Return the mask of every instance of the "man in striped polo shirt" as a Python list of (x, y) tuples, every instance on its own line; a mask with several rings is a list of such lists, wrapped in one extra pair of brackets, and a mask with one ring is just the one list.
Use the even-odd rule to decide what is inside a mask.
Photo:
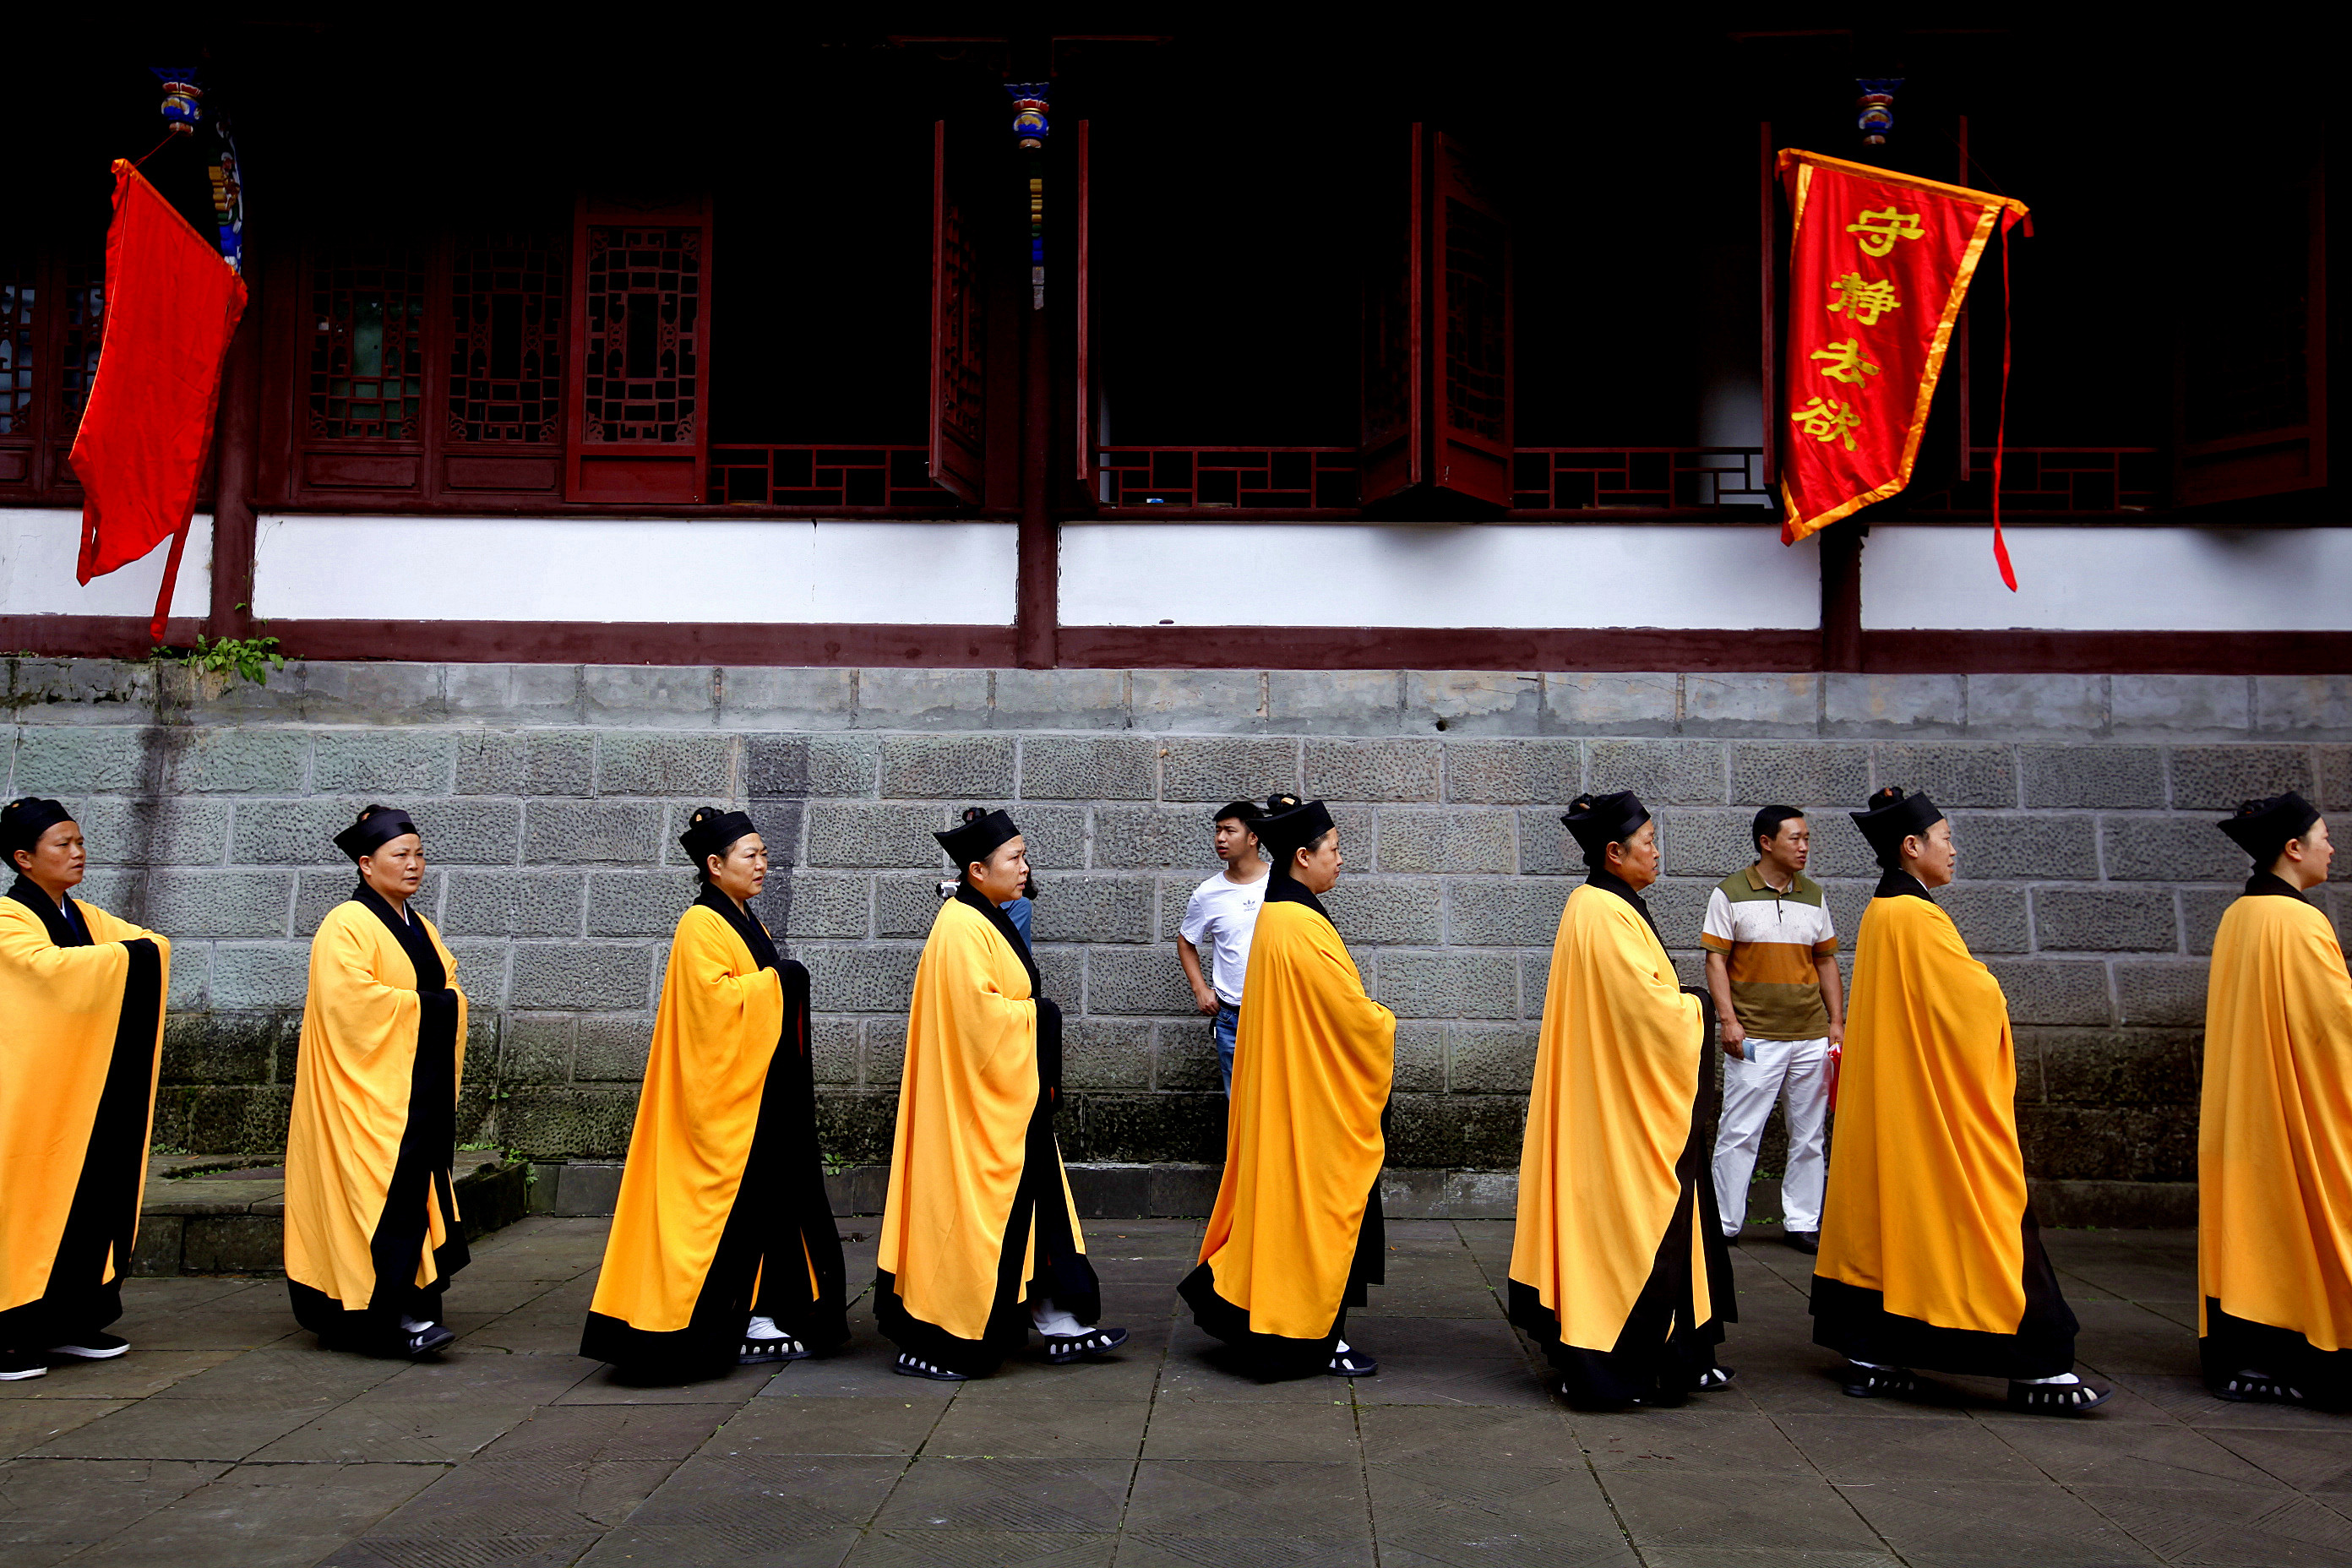
[(1801, 1253), (1816, 1253), (1825, 1176), (1825, 1126), (1832, 1059), (1843, 1038), (1843, 1000), (1832, 925), (1821, 887), (1802, 874), (1810, 851), (1810, 828), (1802, 814), (1790, 805), (1766, 805), (1750, 827), (1758, 860), (1721, 882), (1711, 893), (1702, 932), (1707, 984), (1716, 1003), (1725, 1060), (1721, 1113), (1712, 1167), (1720, 1218), (1727, 1237), (1736, 1241), (1744, 1224), (1749, 1184), (1765, 1126), (1776, 1100), (1784, 1102), (1789, 1150), (1781, 1190), (1785, 1240)]

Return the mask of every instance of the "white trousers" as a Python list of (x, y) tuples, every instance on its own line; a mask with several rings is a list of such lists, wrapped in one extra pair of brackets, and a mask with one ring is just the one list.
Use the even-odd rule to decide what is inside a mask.
[(1742, 1044), (1743, 1058), (1725, 1055), (1722, 1104), (1712, 1169), (1721, 1221), (1727, 1235), (1737, 1235), (1745, 1222), (1749, 1186), (1765, 1127), (1776, 1100), (1785, 1105), (1789, 1151), (1782, 1185), (1783, 1225), (1788, 1231), (1818, 1232), (1825, 1179), (1825, 1121), (1828, 1106), (1828, 1040), (1760, 1040), (1750, 1035)]

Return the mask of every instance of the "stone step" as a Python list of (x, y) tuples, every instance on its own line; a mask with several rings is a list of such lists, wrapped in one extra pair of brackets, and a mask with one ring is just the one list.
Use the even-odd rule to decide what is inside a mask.
[[(251, 1154), (239, 1156), (155, 1155), (151, 1160), (131, 1273), (134, 1276), (208, 1275), (283, 1275), (283, 1156)], [(459, 1153), (455, 1185), (462, 1231), (469, 1242), (515, 1221), (530, 1209), (531, 1165), (496, 1154)]]
[[(1205, 1216), (1213, 1205), (1223, 1167), (1205, 1163), (1070, 1163), (1066, 1167), (1072, 1194), (1081, 1218), (1103, 1220)], [(2041, 1225), (2054, 1226), (2116, 1228), (2180, 1228), (2196, 1224), (2196, 1184), (2109, 1181), (2030, 1181), (2031, 1199)], [(1517, 1210), (1517, 1172), (1393, 1168), (1381, 1173), (1383, 1213), (1391, 1219), (1512, 1219)], [(530, 1194), (531, 1210), (570, 1217), (608, 1216), (614, 1211), (624, 1164), (610, 1161), (540, 1162)], [(836, 1216), (879, 1215), (886, 1203), (888, 1166), (859, 1163), (827, 1175), (827, 1189)], [(1751, 1224), (1778, 1224), (1781, 1207), (1779, 1179), (1761, 1176), (1751, 1186), (1748, 1215)]]

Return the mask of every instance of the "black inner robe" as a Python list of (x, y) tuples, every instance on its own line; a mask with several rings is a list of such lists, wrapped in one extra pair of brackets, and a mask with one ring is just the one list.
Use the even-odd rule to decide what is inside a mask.
[[(2199, 1340), (2203, 1375), (2210, 1385), (2218, 1387), (2242, 1373), (2261, 1373), (2299, 1390), (2315, 1406), (2326, 1409), (2352, 1408), (2352, 1349), (2324, 1351), (2313, 1346), (2306, 1336), (2295, 1331), (2253, 1322), (2225, 1312), (2219, 1299), (2207, 1297), (2205, 1332)], [(2243, 888), (2244, 896), (2284, 896), (2307, 903), (2311, 901), (2287, 882), (2265, 870), (2253, 873)]]
[[(1198, 1327), (1250, 1357), (1269, 1376), (1303, 1376), (1326, 1372), (1344, 1335), (1348, 1310), (1367, 1304), (1367, 1285), (1385, 1282), (1385, 1226), (1377, 1171), (1360, 1220), (1356, 1248), (1330, 1331), (1319, 1339), (1305, 1340), (1258, 1332), (1250, 1327), (1250, 1312), (1217, 1294), (1213, 1268), (1204, 1261), (1179, 1285), (1179, 1296), (1192, 1309)], [(1328, 921), (1329, 915), (1314, 894), (1279, 868), (1270, 870), (1263, 902), (1298, 902)], [(1391, 1101), (1381, 1110), (1381, 1123), (1384, 1149), (1391, 1133)]]
[(1036, 1242), (1031, 1297), (1045, 1296), (1084, 1325), (1092, 1327), (1101, 1317), (1099, 1283), (1073, 1234), (1053, 1122), (1059, 1105), (1062, 1071), (1062, 1020), (1058, 1005), (1043, 995), (1042, 979), (1029, 948), (1003, 910), (965, 884), (954, 898), (983, 915), (1021, 961), (1029, 977), (1036, 1007), (1037, 1101), (1024, 1133), (1024, 1168), (1003, 1236), (992, 1309), (981, 1341), (963, 1340), (908, 1312), (891, 1271), (877, 1269), (876, 1300), (877, 1325), (903, 1351), (940, 1367), (971, 1375), (985, 1374), (1025, 1344), (1032, 1322), (1020, 1290), (1033, 1228)]
[[(2073, 1370), (2078, 1321), (2064, 1300), (2042, 1243), (2030, 1198), (2021, 1217), (2022, 1252), (2021, 1270), (2025, 1303), (2017, 1330), (2009, 1333), (1945, 1328), (1885, 1310), (1883, 1291), (1865, 1289), (1817, 1273), (1812, 1279), (1810, 1311), (1815, 1321), (1813, 1342), (1860, 1363), (1963, 1375), (2029, 1379), (2060, 1375)], [(1933, 903), (1926, 887), (1906, 871), (1885, 870), (1874, 898), (1913, 897)]]
[[(103, 1330), (121, 1317), (121, 1279), (130, 1269), (159, 1046), (155, 1026), (162, 992), (162, 956), (152, 941), (142, 937), (122, 943), (130, 953), (120, 1016), (100, 1098), (84, 1145), (81, 1166), (44, 1295), (0, 1314), (0, 1346), (42, 1349)], [(96, 946), (69, 894), (54, 903), (37, 885), (20, 875), (6, 896), (37, 913), (53, 944), (62, 949)], [(115, 1278), (105, 1279), (110, 1259)]]
[[(1715, 1348), (1725, 1339), (1725, 1323), (1738, 1320), (1727, 1250), (1709, 1173), (1716, 1106), (1714, 1062), (1716, 1018), (1712, 997), (1701, 988), (1684, 987), (1701, 1003), (1704, 1027), (1693, 1089), (1688, 1135), (1675, 1167), (1679, 1186), (1672, 1218), (1654, 1257), (1651, 1270), (1612, 1347), (1604, 1352), (1562, 1343), (1556, 1313), (1543, 1305), (1538, 1289), (1517, 1280), (1510, 1281), (1508, 1314), (1512, 1322), (1536, 1340), (1563, 1380), (1570, 1403), (1601, 1406), (1678, 1403), (1716, 1363)], [(1593, 870), (1586, 883), (1622, 899), (1635, 909), (1656, 937), (1656, 926), (1646, 902), (1628, 883), (1605, 870)], [(1708, 1320), (1696, 1321), (1696, 1278), (1691, 1264), (1691, 1226), (1699, 1224), (1710, 1310)]]
[(720, 889), (706, 884), (695, 902), (718, 913), (746, 944), (759, 968), (778, 973), (785, 1001), (781, 1032), (765, 1079), (742, 1176), (687, 1328), (667, 1331), (645, 1331), (604, 1314), (589, 1314), (581, 1353), (644, 1377), (692, 1376), (735, 1363), (749, 1318), (756, 1312), (812, 1348), (828, 1349), (847, 1340), (842, 1247), (824, 1184), (815, 1130), (813, 1064), (809, 1055), (811, 983), (805, 965), (782, 958), (765, 927)]
[[(371, 1349), (404, 1339), (403, 1317), (437, 1322), (448, 1279), (471, 1260), (457, 1221), (450, 1181), (454, 1156), (457, 1000), (432, 941), (413, 911), (399, 913), (363, 882), (351, 895), (393, 931), (415, 968), (420, 1007), (406, 1119), (384, 1205), (372, 1235), (370, 1250), (375, 1283), (369, 1303), (353, 1309), (310, 1286), (288, 1281), (294, 1313), (300, 1326), (331, 1342)], [(414, 1282), (428, 1232), (427, 1194), (440, 1213), (447, 1240), (434, 1252), (437, 1279), (421, 1288)]]

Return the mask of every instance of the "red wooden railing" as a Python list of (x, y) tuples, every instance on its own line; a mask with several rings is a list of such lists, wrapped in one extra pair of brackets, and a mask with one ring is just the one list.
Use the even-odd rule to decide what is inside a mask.
[[(1107, 510), (1351, 510), (1359, 505), (1360, 471), (1356, 448), (1341, 447), (1113, 447), (1097, 448), (1096, 500)], [(1764, 513), (1779, 500), (1763, 482), (1760, 448), (1720, 447), (1519, 447), (1515, 458), (1513, 510), (1543, 514), (1612, 510)], [(938, 509), (961, 504), (929, 478), (927, 449), (917, 446), (730, 446), (712, 447), (707, 500), (712, 504), (861, 510)], [(2030, 515), (2109, 515), (2154, 509), (2161, 501), (2162, 454), (2155, 447), (2011, 447), (2004, 453), (2003, 510)], [(1973, 451), (1971, 479), (1941, 490), (1913, 489), (1901, 503), (1906, 515), (1978, 515), (1990, 510), (1991, 448)]]

